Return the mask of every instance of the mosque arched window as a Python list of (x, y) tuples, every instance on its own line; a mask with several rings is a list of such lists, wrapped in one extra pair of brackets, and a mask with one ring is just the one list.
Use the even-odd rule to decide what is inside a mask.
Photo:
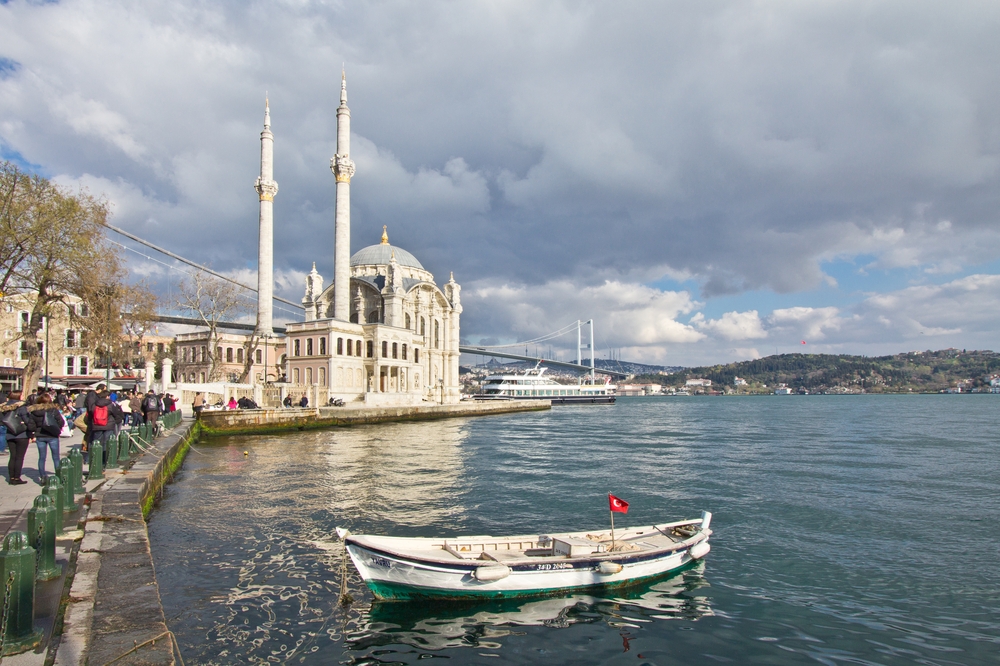
[(293, 383), (295, 384), (299, 384), (300, 371), (299, 368), (294, 368), (293, 371)]
[(367, 323), (379, 323), (379, 314), (377, 309), (368, 313), (367, 319)]
[(356, 356), (361, 358), (362, 354), (362, 342), (363, 341), (359, 340), (355, 342)]
[(326, 355), (327, 352), (326, 336), (319, 338), (319, 355)]
[(401, 356), (403, 360), (407, 360), (407, 344), (403, 343), (402, 345), (401, 352)]
[(420, 317), (420, 335), (422, 336), (426, 336), (426, 323), (424, 317)]
[(439, 320), (434, 320), (434, 348), (440, 348), (439, 324)]
[(370, 341), (367, 341), (367, 348), (366, 350), (367, 354), (366, 354), (368, 358), (372, 358), (374, 353), (373, 350), (373, 341), (368, 340)]
[(319, 382), (320, 386), (326, 386), (326, 368), (320, 367), (318, 371), (319, 375)]
[(387, 340), (382, 342), (381, 351), (381, 357), (384, 358), (388, 357), (388, 344)]
[(411, 318), (409, 313), (405, 313), (405, 328), (410, 330), (411, 326)]
[(347, 339), (346, 355), (351, 356), (353, 356), (353, 340), (349, 339)]
[(415, 363), (419, 363), (419, 348), (414, 348), (413, 352), (414, 354), (414, 361)]
[(300, 356), (300, 339), (295, 338), (293, 344), (293, 356)]
[(392, 358), (397, 360), (398, 356), (398, 343), (394, 342), (392, 344)]
[(313, 344), (313, 339), (309, 337), (306, 341), (306, 356), (313, 356), (314, 349)]
[(306, 375), (307, 385), (312, 385), (313, 383), (313, 370), (311, 367), (306, 369)]
[(343, 352), (343, 345), (344, 339), (342, 338), (338, 338), (337, 341), (337, 354), (342, 356)]

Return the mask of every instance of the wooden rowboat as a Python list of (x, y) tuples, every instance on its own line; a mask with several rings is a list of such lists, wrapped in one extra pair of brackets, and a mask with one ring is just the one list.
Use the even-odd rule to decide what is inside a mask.
[(681, 569), (706, 556), (709, 551), (711, 512), (703, 512), (702, 518), (642, 527), (616, 529), (614, 542), (607, 531), (501, 537), (477, 536), (450, 538), (413, 538), (350, 534), (338, 527), (338, 533), (345, 541), (346, 550), (363, 579), (376, 597), (383, 599), (471, 599), (527, 597), (598, 588), (613, 588), (651, 580)]

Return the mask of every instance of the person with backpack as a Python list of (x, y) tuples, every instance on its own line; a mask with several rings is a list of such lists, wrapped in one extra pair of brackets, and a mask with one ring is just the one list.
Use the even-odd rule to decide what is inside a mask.
[(58, 404), (54, 403), (48, 393), (41, 393), (35, 405), (28, 406), (27, 410), (35, 424), (36, 444), (38, 448), (38, 462), (39, 482), (44, 486), (47, 476), (45, 471), (47, 454), (51, 451), (54, 473), (60, 461), (60, 444), (59, 437), (65, 421)]
[(8, 465), (8, 485), (19, 485), (28, 483), (21, 476), (24, 458), (27, 451), (30, 440), (34, 434), (35, 423), (33, 418), (29, 415), (26, 404), (20, 400), (21, 396), (21, 391), (13, 391), (8, 394), (8, 402), (0, 407), (0, 419), (7, 428), (7, 440), (10, 451)]
[(155, 430), (156, 423), (162, 410), (160, 400), (151, 388), (142, 401), (142, 409), (146, 423), (152, 424)]
[(107, 390), (102, 390), (97, 396), (89, 410), (87, 422), (89, 439), (91, 445), (98, 443), (102, 444), (103, 462), (107, 462), (107, 449), (110, 436), (116, 432), (121, 423), (122, 417), (122, 412), (110, 398)]

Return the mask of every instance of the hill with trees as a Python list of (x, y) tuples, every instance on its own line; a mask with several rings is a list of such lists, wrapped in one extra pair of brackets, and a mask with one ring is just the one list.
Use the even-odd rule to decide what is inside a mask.
[(1000, 374), (1000, 354), (990, 351), (946, 349), (939, 351), (912, 352), (880, 357), (816, 354), (781, 354), (750, 361), (703, 367), (688, 368), (669, 374), (647, 374), (635, 376), (634, 382), (656, 383), (676, 387), (683, 386), (688, 379), (703, 378), (712, 380), (712, 389), (720, 390), (733, 389), (737, 377), (746, 381), (746, 386), (737, 388), (749, 392), (768, 392), (781, 383), (795, 389), (801, 388), (814, 392), (937, 392), (960, 385), (966, 390), (988, 386), (991, 375)]

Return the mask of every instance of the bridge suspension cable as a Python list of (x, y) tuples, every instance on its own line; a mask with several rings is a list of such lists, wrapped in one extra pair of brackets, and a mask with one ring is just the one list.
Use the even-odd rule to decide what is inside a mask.
[[(250, 291), (257, 292), (256, 288), (242, 283), (200, 264), (194, 262), (163, 248), (151, 243), (117, 227), (105, 222), (104, 226), (115, 232), (172, 258), (218, 278)], [(274, 295), (273, 299), (304, 311), (304, 307), (300, 304)]]
[(534, 339), (513, 343), (498, 345), (476, 345), (476, 349), (484, 350), (513, 348), (547, 341), (566, 334), (578, 327), (578, 322), (574, 322), (562, 328)]

